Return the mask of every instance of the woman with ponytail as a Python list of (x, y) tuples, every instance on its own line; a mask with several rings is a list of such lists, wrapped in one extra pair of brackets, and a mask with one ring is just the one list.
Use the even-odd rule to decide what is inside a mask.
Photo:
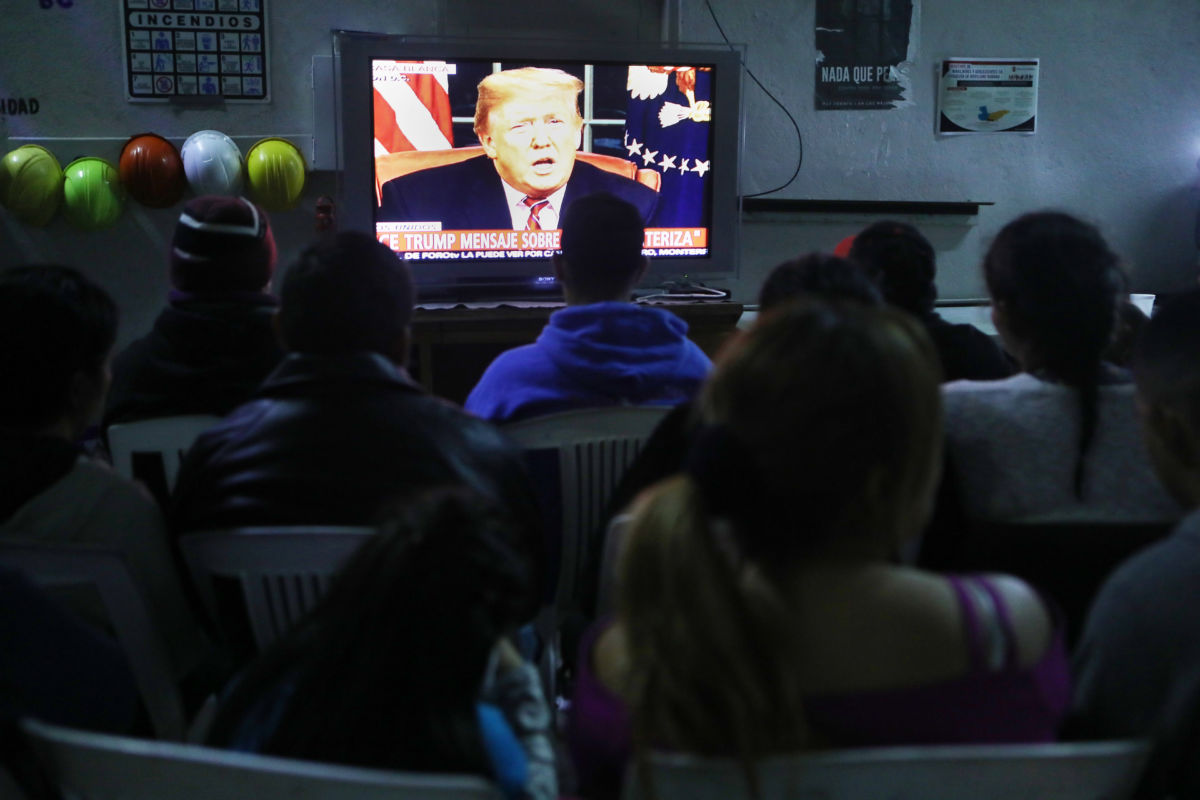
[(636, 500), (619, 564), (617, 618), (584, 639), (569, 735), (585, 797), (613, 796), (619, 789), (621, 771), (631, 753), (637, 766), (654, 749), (740, 758), (753, 785), (753, 763), (764, 755), (827, 747), (940, 742), (1039, 741), (1053, 739), (1069, 694), (1065, 651), (1052, 614), (1032, 588), (1008, 576), (941, 576), (896, 564), (898, 550), (923, 528), (930, 512), (941, 463), (940, 375), (932, 345), (917, 323), (896, 311), (807, 300), (766, 314), (743, 340), (726, 351), (699, 398), (702, 431), (688, 455), (686, 471), (648, 489)]
[(956, 497), (968, 521), (990, 523), (1108, 522), (1117, 523), (1169, 522), (1180, 512), (1155, 478), (1139, 431), (1130, 374), (1103, 360), (1113, 336), (1125, 280), (1118, 259), (1095, 227), (1063, 212), (1045, 211), (1023, 215), (1006, 225), (995, 238), (983, 261), (983, 273), (991, 297), (994, 324), (1022, 372), (1003, 381), (955, 381), (944, 388), (949, 468)]

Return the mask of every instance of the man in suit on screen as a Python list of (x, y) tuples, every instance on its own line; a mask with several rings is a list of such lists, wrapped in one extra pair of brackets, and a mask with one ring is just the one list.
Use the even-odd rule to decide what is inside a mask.
[(421, 170), (389, 180), (382, 187), (378, 221), (439, 221), (444, 229), (557, 230), (564, 209), (579, 197), (599, 192), (610, 193), (636, 206), (644, 222), (650, 222), (659, 201), (658, 193), (642, 184), (576, 159), (582, 136), (582, 121), (576, 101), (584, 83), (574, 76), (557, 69), (527, 67), (492, 73), (479, 82), (474, 128), (485, 154), (456, 163)]

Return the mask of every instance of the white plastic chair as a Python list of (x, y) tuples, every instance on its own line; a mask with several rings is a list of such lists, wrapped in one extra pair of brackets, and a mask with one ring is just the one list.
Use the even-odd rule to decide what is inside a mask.
[(375, 532), (374, 528), (347, 526), (262, 526), (193, 533), (180, 537), (180, 545), (200, 596), (214, 619), (221, 621), (212, 579), (218, 575), (239, 581), (256, 645), (260, 651), (280, 636), (317, 603), (327, 590), (332, 578), (349, 557)]
[[(1015, 745), (964, 745), (857, 749), (763, 759), (757, 767), (760, 800), (863, 800), (886, 797), (890, 800), (1011, 800), (1016, 797), (1043, 800), (1120, 800), (1131, 796), (1150, 752), (1150, 743), (1143, 741), (1107, 741), (1097, 742)], [(650, 761), (654, 787), (658, 800), (748, 800), (752, 797), (740, 762), (727, 759), (702, 759), (685, 755), (655, 754)], [(628, 770), (623, 800), (645, 800), (634, 769)]]
[(545, 645), (541, 667), (548, 697), (555, 697), (555, 679), (561, 660), (558, 633), (561, 612), (575, 599), (591, 548), (590, 540), (599, 524), (613, 491), (653, 431), (671, 407), (633, 406), (616, 406), (572, 411), (524, 420), (502, 426), (504, 432), (526, 451), (552, 450), (556, 452), (562, 512), (560, 534), (561, 551), (553, 603), (540, 614), (537, 623), (538, 633)]
[(111, 425), (107, 430), (108, 441), (114, 467), (119, 473), (131, 479), (146, 478), (134, 473), (134, 453), (158, 453), (161, 458), (168, 493), (173, 490), (182, 459), (199, 434), (216, 424), (222, 417), (207, 415), (184, 415), (150, 419)]
[(189, 744), (167, 743), (73, 730), (26, 719), (21, 726), (53, 783), (72, 800), (285, 800), (499, 800), (500, 794), (485, 778), (469, 775), (398, 772), (327, 764), (221, 750)]
[(123, 554), (119, 550), (84, 544), (45, 544), (6, 539), (0, 541), (0, 563), (23, 572), (36, 584), (47, 587), (76, 586), (92, 586), (100, 596), (117, 639), (127, 659), (156, 735), (165, 739), (179, 740), (184, 737), (186, 721), (181, 698), (173, 676), (165, 645), (151, 619), (146, 601), (133, 579)]

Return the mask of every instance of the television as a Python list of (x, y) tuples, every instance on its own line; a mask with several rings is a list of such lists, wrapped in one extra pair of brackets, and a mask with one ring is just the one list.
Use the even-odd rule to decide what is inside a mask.
[[(595, 185), (636, 202), (646, 222), (645, 254), (652, 258), (642, 290), (666, 283), (681, 292), (698, 283), (737, 277), (740, 210), (738, 183), (741, 142), (741, 54), (727, 46), (666, 46), (653, 43), (455, 39), (338, 31), (335, 35), (341, 227), (373, 233), (409, 263), (423, 301), (465, 302), (490, 299), (553, 298), (560, 294), (549, 258), (558, 250), (557, 212)], [(505, 80), (567, 75), (577, 77), (579, 119), (561, 121), (536, 99), (555, 96), (557, 88), (534, 94), (532, 119), (515, 119), (527, 110), (503, 105), (504, 121), (493, 111), (482, 143), (474, 124), (479, 82), (500, 72)], [(568, 176), (551, 203), (546, 225), (535, 219), (536, 194), (520, 197), (528, 184), (549, 191), (564, 174)], [(527, 149), (533, 139), (551, 155), (512, 166), (505, 149)], [(509, 87), (491, 93), (511, 98)]]

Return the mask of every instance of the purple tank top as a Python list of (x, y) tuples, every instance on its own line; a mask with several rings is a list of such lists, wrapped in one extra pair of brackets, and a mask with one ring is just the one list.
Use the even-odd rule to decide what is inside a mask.
[[(953, 679), (915, 687), (806, 697), (805, 706), (809, 725), (833, 745), (843, 747), (921, 744), (1053, 742), (1070, 700), (1069, 666), (1061, 622), (1056, 621), (1052, 642), (1038, 662), (1024, 669), (1019, 665), (1009, 612), (996, 588), (983, 576), (948, 576), (962, 610), (969, 654), (969, 672)], [(585, 796), (617, 796), (630, 750), (628, 713), (621, 700), (598, 681), (592, 668), (592, 654), (597, 637), (609, 625), (607, 621), (593, 627), (583, 638), (567, 738), (575, 763), (581, 791)]]

